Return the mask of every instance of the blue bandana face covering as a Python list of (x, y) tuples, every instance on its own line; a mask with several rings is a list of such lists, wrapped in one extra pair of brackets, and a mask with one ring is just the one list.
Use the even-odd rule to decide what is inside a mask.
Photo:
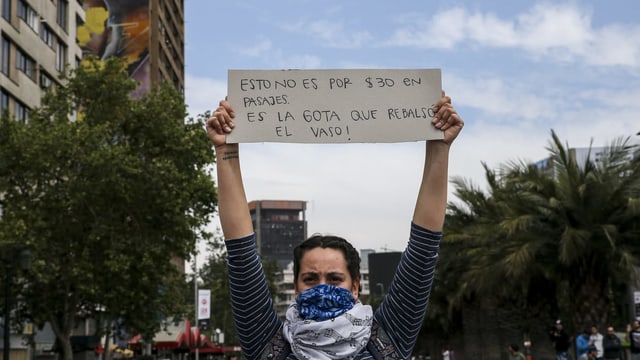
[(303, 291), (297, 296), (296, 301), (299, 314), (302, 319), (306, 320), (325, 321), (339, 316), (353, 308), (355, 301), (352, 292), (344, 288), (325, 284), (321, 284)]

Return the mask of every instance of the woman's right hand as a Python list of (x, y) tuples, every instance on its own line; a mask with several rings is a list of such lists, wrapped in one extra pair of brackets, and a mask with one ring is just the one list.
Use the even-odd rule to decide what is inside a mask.
[(442, 96), (434, 106), (435, 115), (431, 121), (436, 128), (443, 131), (444, 137), (443, 142), (449, 145), (451, 145), (462, 129), (464, 125), (464, 122), (453, 106), (451, 98), (445, 95), (444, 89), (442, 92)]
[(212, 143), (216, 147), (226, 144), (226, 135), (232, 131), (235, 126), (233, 121), (235, 114), (229, 102), (225, 99), (220, 101), (218, 107), (213, 114), (207, 121), (206, 125), (207, 133)]

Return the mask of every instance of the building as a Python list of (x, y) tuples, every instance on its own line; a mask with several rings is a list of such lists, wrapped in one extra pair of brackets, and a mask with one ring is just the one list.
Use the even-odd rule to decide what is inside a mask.
[[(584, 147), (580, 148), (568, 148), (568, 155), (575, 161), (579, 168), (583, 169), (586, 161), (588, 159), (596, 164), (600, 163), (607, 156), (609, 149), (608, 147)], [(550, 157), (538, 161), (534, 163), (534, 166), (543, 173), (551, 175), (554, 175), (554, 167), (553, 159)], [(629, 154), (626, 160), (631, 161), (634, 157), (638, 157), (639, 152), (629, 153)]]
[(249, 207), (252, 221), (256, 234), (257, 246), (258, 252), (263, 259), (270, 259), (276, 261), (279, 269), (285, 269), (291, 261), (294, 247), (296, 246), (307, 238), (306, 206), (306, 202), (302, 201), (276, 200), (260, 200), (250, 202)]
[(0, 107), (2, 111), (8, 110), (19, 120), (24, 121), (28, 120), (29, 109), (40, 105), (40, 100), (45, 90), (50, 86), (61, 83), (58, 74), (64, 70), (66, 64), (76, 65), (80, 61), (82, 53), (76, 43), (77, 19), (84, 19), (84, 10), (78, 1), (59, 0), (55, 1), (28, 0), (2, 0), (0, 27), (2, 45), (1, 46), (0, 86), (1, 90)]
[(370, 254), (374, 254), (376, 250), (372, 249), (360, 249), (360, 256), (361, 262), (360, 266), (361, 272), (360, 287), (361, 285), (361, 295), (370, 295), (371, 291), (369, 277), (370, 277), (369, 264), (369, 258)]
[(275, 295), (274, 306), (280, 318), (284, 319), (289, 305), (294, 301), (295, 297), (294, 281), (293, 262), (291, 262), (277, 274), (276, 283), (277, 292)]
[(85, 0), (81, 1), (85, 12), (85, 21), (79, 20), (77, 38), (83, 56), (93, 55), (103, 59), (115, 56), (127, 59), (129, 75), (140, 83), (137, 96), (147, 92), (151, 86), (164, 81), (171, 83), (182, 94), (184, 90), (184, 0)]
[(85, 55), (94, 55), (104, 59), (115, 55), (127, 59), (129, 75), (141, 83), (134, 96), (142, 94), (155, 84), (165, 81), (171, 82), (182, 94), (184, 87), (184, 0), (2, 0), (0, 26), (1, 39), (0, 94), (0, 110), (7, 110), (22, 122), (28, 120), (29, 109), (39, 106), (44, 91), (50, 87), (62, 85), (59, 74), (67, 67), (76, 67)]
[(391, 284), (395, 275), (396, 269), (400, 261), (402, 253), (394, 251), (395, 252), (372, 253), (368, 254), (369, 275), (368, 280), (369, 289), (371, 294), (377, 297), (381, 297), (388, 293)]

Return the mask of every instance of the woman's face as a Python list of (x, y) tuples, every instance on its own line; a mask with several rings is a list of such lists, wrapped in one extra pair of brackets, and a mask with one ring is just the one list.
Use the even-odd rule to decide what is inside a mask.
[(318, 247), (306, 251), (300, 261), (300, 270), (294, 286), (297, 294), (303, 291), (321, 284), (331, 285), (344, 288), (350, 291), (356, 300), (358, 299), (359, 280), (353, 280), (348, 270), (346, 260), (341, 250), (330, 248), (322, 248)]

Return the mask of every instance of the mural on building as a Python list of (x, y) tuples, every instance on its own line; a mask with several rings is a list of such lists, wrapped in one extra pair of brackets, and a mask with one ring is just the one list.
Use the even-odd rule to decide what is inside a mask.
[(104, 60), (113, 56), (125, 58), (128, 65), (127, 70), (131, 78), (138, 81), (139, 85), (133, 96), (138, 96), (151, 90), (149, 44), (150, 23), (149, 14), (149, 0), (85, 0), (83, 5), (86, 13), (86, 20), (84, 25), (78, 27), (77, 36), (78, 42), (83, 52), (83, 56), (94, 55)]

